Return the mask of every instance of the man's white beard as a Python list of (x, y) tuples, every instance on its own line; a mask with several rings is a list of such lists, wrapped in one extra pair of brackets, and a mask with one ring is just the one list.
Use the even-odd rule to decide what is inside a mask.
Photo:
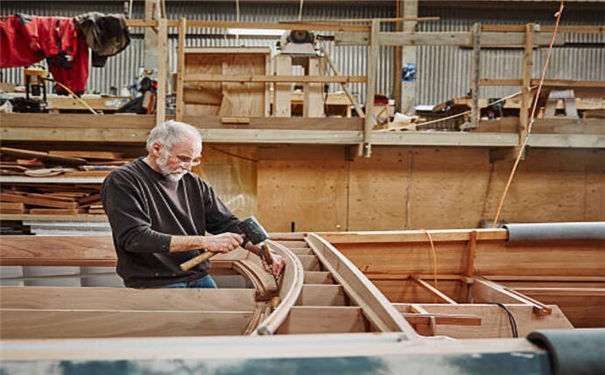
[(168, 180), (175, 182), (179, 182), (182, 177), (188, 172), (180, 167), (176, 169), (172, 170), (167, 167), (168, 158), (169, 156), (168, 152), (162, 152), (160, 156), (156, 161), (156, 162), (162, 173)]

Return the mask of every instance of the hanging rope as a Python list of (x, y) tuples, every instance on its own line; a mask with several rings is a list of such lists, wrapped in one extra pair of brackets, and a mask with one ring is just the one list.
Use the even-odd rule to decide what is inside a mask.
[(564, 7), (564, 0), (561, 0), (559, 10), (555, 15), (556, 19), (554, 27), (545, 62), (542, 69), (541, 76), (529, 119), (527, 132), (520, 148), (503, 193), (501, 197), (495, 217), (492, 224), (492, 228), (496, 228), (497, 223), (500, 217), (503, 205), (509, 189), (529, 139), (535, 119), (535, 113), (537, 108), (538, 100), (545, 78), (547, 67), (548, 67), (554, 44), (557, 34), (560, 21)]

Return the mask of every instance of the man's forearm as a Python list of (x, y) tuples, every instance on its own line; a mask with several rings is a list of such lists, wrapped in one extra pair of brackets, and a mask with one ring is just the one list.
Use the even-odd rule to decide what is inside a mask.
[(194, 250), (200, 249), (204, 248), (204, 236), (177, 236), (173, 235), (171, 238), (169, 252), (178, 252)]

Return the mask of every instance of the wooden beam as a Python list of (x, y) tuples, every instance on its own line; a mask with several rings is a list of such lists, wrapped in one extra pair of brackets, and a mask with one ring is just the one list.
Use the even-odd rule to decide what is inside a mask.
[(185, 82), (231, 82), (254, 83), (283, 82), (290, 83), (338, 83), (342, 84), (351, 83), (363, 83), (367, 82), (367, 76), (336, 76), (314, 75), (302, 75), (298, 76), (294, 75), (242, 75), (200, 74), (187, 74), (183, 77)]
[(374, 126), (373, 110), (374, 106), (378, 68), (378, 57), (380, 49), (380, 45), (378, 43), (378, 34), (380, 31), (380, 22), (377, 20), (373, 20), (371, 25), (370, 40), (368, 51), (367, 83), (366, 88), (366, 100), (364, 124), (363, 139), (362, 143), (360, 144), (359, 155), (370, 158), (371, 154), (372, 130)]
[[(473, 42), (472, 32), (381, 32), (377, 34), (378, 44), (382, 46), (415, 45), (413, 46), (428, 45), (459, 46), (472, 48)], [(486, 48), (501, 47), (523, 47), (525, 40), (525, 32), (483, 32), (481, 45)], [(370, 33), (353, 33), (337, 32), (335, 35), (335, 45), (339, 46), (350, 45), (370, 45)], [(546, 46), (550, 44), (552, 33), (536, 33), (534, 45), (538, 46)], [(560, 37), (555, 43), (555, 45), (561, 45), (563, 41)]]
[[(426, 231), (413, 230), (409, 231), (367, 232), (322, 232), (317, 234), (334, 244), (349, 243), (378, 243), (401, 242), (427, 242)], [(505, 240), (509, 237), (506, 229), (478, 229), (474, 230), (460, 229), (453, 229), (451, 230), (429, 230), (431, 237), (434, 242), (451, 241), (469, 241), (475, 234), (477, 240)]]
[(445, 294), (432, 285), (431, 285), (425, 281), (415, 276), (414, 275), (411, 279), (423, 288), (436, 297), (447, 303), (453, 304), (457, 304), (458, 303)]
[(533, 62), (533, 54), (535, 31), (536, 24), (530, 23), (526, 25), (525, 35), (525, 44), (523, 62), (522, 84), (521, 89), (522, 89), (521, 106), (519, 116), (520, 121), (519, 134), (519, 143), (518, 147), (521, 147), (527, 136), (530, 118), (530, 109), (532, 101), (531, 77)]
[(238, 335), (244, 332), (252, 316), (252, 312), (232, 311), (140, 311), (101, 310), (35, 309), (4, 309), (0, 309), (0, 324), (2, 328), (0, 335), (1, 339), (68, 338), (129, 337), (188, 336), (221, 335)]
[[(558, 25), (557, 31), (561, 33), (599, 33), (601, 34), (605, 33), (605, 27), (601, 26), (585, 25)], [(520, 32), (525, 31), (526, 25), (483, 25), (481, 30), (488, 32)], [(545, 32), (551, 32), (554, 30), (554, 26), (544, 25), (539, 25), (540, 31)]]
[[(409, 63), (417, 63), (417, 47), (409, 45), (401, 47), (402, 51), (401, 56), (395, 56), (401, 62), (398, 71), (399, 76), (400, 92), (397, 94), (401, 95), (401, 99), (399, 108), (402, 113), (415, 113), (416, 95), (416, 81), (409, 81), (402, 82), (401, 72), (401, 68), (405, 66)], [(418, 17), (418, 0), (403, 0), (402, 5), (403, 17), (408, 18)], [(403, 21), (403, 32), (415, 32), (417, 22), (411, 21)]]
[(306, 238), (308, 243), (327, 270), (332, 273), (332, 277), (341, 284), (348, 296), (358, 305), (363, 309), (364, 314), (371, 323), (379, 330), (385, 332), (404, 332), (411, 340), (416, 337), (415, 333), (411, 326), (397, 313), (384, 296), (353, 264), (325, 240), (315, 234), (311, 233)]
[[(350, 31), (355, 32), (364, 31), (368, 31), (370, 27), (363, 25), (328, 25), (320, 23), (304, 22), (306, 23), (290, 22), (282, 22), (278, 23), (264, 22), (246, 22), (224, 21), (188, 20), (188, 27), (197, 28), (235, 28), (258, 29), (275, 29), (296, 30), (319, 31)], [(159, 22), (152, 20), (130, 19), (125, 21), (127, 25), (133, 27), (157, 27)], [(168, 20), (168, 27), (179, 27), (179, 21), (177, 20)]]
[(473, 50), (472, 68), (471, 89), (472, 100), (471, 111), (471, 124), (470, 128), (477, 128), (479, 124), (480, 114), (479, 103), (480, 89), (479, 82), (481, 74), (481, 61), (480, 57), (481, 49), (481, 23), (475, 23), (472, 28)]
[(402, 315), (411, 325), (422, 324), (430, 325), (430, 318), (435, 318), (436, 324), (448, 325), (481, 326), (481, 317), (473, 314), (443, 314), (421, 313), (402, 313)]

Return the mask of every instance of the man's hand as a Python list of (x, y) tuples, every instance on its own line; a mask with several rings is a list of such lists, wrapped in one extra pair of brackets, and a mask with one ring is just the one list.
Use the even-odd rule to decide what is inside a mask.
[(226, 253), (231, 251), (235, 249), (242, 244), (243, 240), (240, 234), (233, 233), (227, 232), (217, 235), (211, 235), (202, 237), (202, 248), (208, 251), (218, 253)]
[(277, 254), (271, 253), (272, 261), (271, 267), (266, 261), (263, 261), (263, 267), (268, 270), (268, 272), (272, 273), (273, 275), (278, 276), (282, 273), (285, 266), (285, 262), (283, 258), (279, 255)]
[(285, 261), (281, 256), (277, 254), (271, 253), (272, 260), (272, 264), (270, 266), (268, 263), (261, 255), (262, 253), (262, 249), (260, 246), (254, 245), (250, 242), (245, 243), (245, 249), (257, 255), (262, 259), (263, 267), (266, 271), (276, 276), (278, 276), (282, 273), (285, 266)]

